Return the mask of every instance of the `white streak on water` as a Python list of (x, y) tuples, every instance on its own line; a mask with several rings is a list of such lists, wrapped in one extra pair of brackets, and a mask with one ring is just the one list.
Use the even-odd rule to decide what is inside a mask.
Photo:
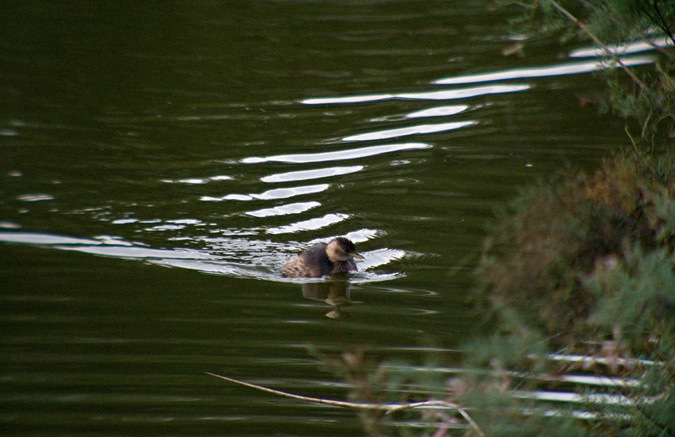
[(243, 159), (239, 162), (247, 164), (254, 164), (271, 162), (294, 163), (311, 163), (354, 159), (368, 157), (381, 154), (405, 150), (426, 149), (431, 148), (431, 145), (424, 143), (403, 143), (397, 144), (380, 145), (353, 149), (314, 153), (296, 154), (275, 155), (264, 157), (249, 157)]
[(281, 173), (266, 176), (261, 178), (261, 181), (268, 183), (273, 183), (308, 180), (343, 175), (357, 172), (363, 170), (365, 166), (359, 165), (358, 166), (340, 167), (334, 167)]
[(349, 142), (364, 141), (379, 140), (418, 134), (425, 134), (453, 130), (477, 124), (477, 121), (469, 120), (471, 121), (460, 121), (435, 124), (426, 124), (406, 127), (359, 134), (345, 137), (341, 141)]
[[(439, 85), (449, 85), (475, 83), (503, 80), (546, 77), (567, 75), (585, 73), (611, 68), (615, 68), (619, 66), (611, 62), (589, 61), (587, 62), (569, 63), (550, 66), (512, 69), (486, 73), (451, 77), (436, 80), (432, 83)], [(649, 56), (621, 60), (627, 66), (632, 66), (646, 64), (654, 62), (654, 57)]]
[(475, 87), (460, 89), (438, 91), (388, 94), (377, 94), (362, 96), (329, 97), (321, 98), (315, 98), (302, 100), (301, 103), (309, 105), (342, 104), (367, 102), (396, 99), (411, 100), (450, 100), (474, 97), (483, 95), (509, 93), (514, 92), (525, 91), (531, 87), (525, 84), (520, 85), (496, 85)]

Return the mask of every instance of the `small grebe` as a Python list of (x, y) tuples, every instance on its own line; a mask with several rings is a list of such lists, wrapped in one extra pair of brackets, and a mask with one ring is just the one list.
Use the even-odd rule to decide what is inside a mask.
[(305, 277), (319, 277), (352, 271), (358, 271), (353, 258), (363, 259), (363, 256), (356, 252), (354, 243), (348, 239), (343, 237), (338, 237), (327, 243), (318, 243), (308, 248), (298, 255), (290, 258), (281, 269), (281, 274), (286, 277), (292, 277), (296, 278)]

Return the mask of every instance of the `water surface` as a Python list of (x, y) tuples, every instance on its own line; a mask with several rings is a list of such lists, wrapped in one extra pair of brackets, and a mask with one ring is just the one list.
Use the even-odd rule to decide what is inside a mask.
[[(572, 165), (589, 169), (625, 141), (619, 122), (579, 107), (579, 98), (596, 93), (601, 83), (591, 73), (602, 66), (582, 47), (561, 47), (553, 40), (531, 43), (524, 57), (504, 57), (506, 15), (483, 1), (461, 2), (422, 1), (308, 2), (165, 2), (9, 2), (0, 27), (0, 54), (3, 66), (0, 117), (0, 234), (2, 263), (0, 383), (0, 423), (7, 434), (84, 434), (353, 435), (361, 433), (355, 413), (271, 396), (209, 377), (203, 372), (214, 372), (310, 396), (346, 399), (347, 386), (323, 366), (313, 350), (330, 355), (352, 348), (367, 348), (374, 360), (404, 360), (417, 365), (436, 353), (452, 364), (462, 355), (457, 348), (475, 332), (480, 316), (469, 311), (470, 273), (490, 215), (522, 186)], [(282, 279), (277, 270), (286, 258), (310, 244), (342, 235), (351, 238), (366, 258), (349, 281)], [(651, 62), (648, 52), (631, 56), (634, 64)]]

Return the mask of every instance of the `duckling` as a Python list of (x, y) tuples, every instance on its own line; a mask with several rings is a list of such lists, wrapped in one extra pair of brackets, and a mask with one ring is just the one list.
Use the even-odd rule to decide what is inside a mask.
[(354, 243), (348, 239), (343, 237), (339, 237), (332, 240), (328, 243), (318, 243), (308, 248), (298, 255), (290, 258), (281, 269), (282, 276), (295, 278), (306, 277), (312, 277), (316, 278), (324, 276), (352, 271), (358, 271), (353, 258), (363, 259), (362, 255), (356, 252)]

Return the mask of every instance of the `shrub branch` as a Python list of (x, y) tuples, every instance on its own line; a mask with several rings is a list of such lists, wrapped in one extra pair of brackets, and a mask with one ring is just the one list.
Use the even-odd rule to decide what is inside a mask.
[(601, 41), (596, 35), (591, 32), (589, 28), (580, 21), (573, 15), (558, 3), (554, 0), (548, 0), (551, 5), (583, 32), (600, 47), (603, 52), (622, 68), (631, 79), (639, 86), (642, 91), (646, 90), (646, 87), (642, 81), (622, 62), (620, 58)]

